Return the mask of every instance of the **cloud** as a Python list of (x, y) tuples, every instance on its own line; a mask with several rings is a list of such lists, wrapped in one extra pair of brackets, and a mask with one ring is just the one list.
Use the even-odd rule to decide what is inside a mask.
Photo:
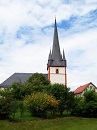
[(59, 38), (61, 50), (62, 51), (64, 47), (66, 55), (68, 65), (67, 69), (68, 85), (72, 90), (81, 85), (91, 81), (97, 86), (96, 76), (97, 77), (96, 71), (97, 65), (96, 57), (97, 53), (96, 49), (97, 47), (97, 39), (96, 35), (97, 29), (97, 21), (96, 17), (97, 13), (97, 4), (96, 0), (93, 1), (89, 0), (79, 0), (81, 1), (73, 0), (46, 0), (33, 0), (35, 1), (29, 0), (4, 0), (0, 2), (0, 82), (4, 81), (7, 78), (12, 74), (16, 72), (40, 72), (47, 73), (46, 67), (48, 58), (49, 51), (52, 46), (53, 40), (53, 29), (55, 14), (57, 19)]

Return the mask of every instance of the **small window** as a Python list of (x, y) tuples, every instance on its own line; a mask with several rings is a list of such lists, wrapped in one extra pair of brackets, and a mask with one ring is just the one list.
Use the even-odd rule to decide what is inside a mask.
[(58, 68), (57, 70), (56, 68), (56, 74), (60, 73), (59, 72)]

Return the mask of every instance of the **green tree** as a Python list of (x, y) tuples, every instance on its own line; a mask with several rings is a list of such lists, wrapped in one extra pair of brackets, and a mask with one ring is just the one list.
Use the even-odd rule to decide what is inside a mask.
[(13, 96), (14, 99), (19, 100), (23, 100), (26, 94), (27, 93), (24, 85), (20, 83), (13, 83), (10, 91), (12, 96)]
[(91, 91), (87, 91), (84, 95), (84, 116), (87, 117), (97, 117), (97, 93), (93, 90)]
[(0, 90), (0, 97), (11, 97), (12, 96), (11, 89), (10, 87), (6, 87), (8, 88), (4, 88), (4, 90)]
[(75, 97), (74, 100), (71, 112), (71, 115), (78, 116), (83, 116), (84, 110), (84, 99), (81, 97)]
[(67, 112), (71, 113), (72, 110), (74, 105), (74, 99), (75, 101), (74, 97), (74, 93), (72, 92), (68, 92), (68, 94), (67, 103), (65, 104), (67, 104), (66, 107)]
[(78, 98), (76, 97), (74, 101), (74, 105), (72, 110), (72, 114), (76, 116), (87, 117), (97, 117), (97, 93), (93, 90), (94, 91), (89, 91), (85, 92), (83, 97)]
[(58, 108), (59, 108), (60, 115), (62, 115), (64, 110), (68, 109), (67, 108), (67, 106), (69, 94), (70, 89), (65, 86), (62, 84), (52, 84), (54, 85), (50, 85), (46, 87), (46, 91), (50, 94), (53, 95), (56, 99), (60, 101)]
[(39, 73), (36, 73), (34, 74), (29, 78), (25, 84), (26, 90), (27, 93), (30, 94), (34, 92), (41, 92), (46, 88), (44, 87), (50, 84), (50, 81), (47, 79), (46, 78), (43, 74)]
[(97, 92), (96, 94), (95, 90), (90, 90), (92, 91), (88, 91), (84, 93), (84, 98), (85, 102), (94, 101), (96, 102), (97, 100)]

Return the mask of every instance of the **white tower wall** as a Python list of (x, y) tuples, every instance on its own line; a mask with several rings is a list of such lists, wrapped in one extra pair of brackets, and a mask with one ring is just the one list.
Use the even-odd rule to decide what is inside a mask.
[[(65, 67), (49, 67), (48, 71), (49, 75), (49, 80), (50, 80), (52, 84), (57, 83), (66, 85), (65, 77), (66, 73), (65, 75), (66, 71), (65, 73)], [(58, 71), (58, 72), (57, 73), (57, 71)]]

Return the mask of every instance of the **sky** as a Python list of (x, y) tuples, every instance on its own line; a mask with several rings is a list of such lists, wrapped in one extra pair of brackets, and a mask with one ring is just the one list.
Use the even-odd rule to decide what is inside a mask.
[(47, 73), (47, 67), (48, 55), (53, 43), (54, 27), (54, 21), (56, 16), (58, 31), (60, 48), (62, 53), (64, 47), (65, 54), (67, 61), (67, 80), (68, 86), (71, 90), (75, 90), (78, 87), (87, 83), (92, 82), (97, 87), (97, 0), (0, 0), (0, 83), (1, 83), (15, 72), (24, 73), (36, 73), (34, 72), (43, 73)]

